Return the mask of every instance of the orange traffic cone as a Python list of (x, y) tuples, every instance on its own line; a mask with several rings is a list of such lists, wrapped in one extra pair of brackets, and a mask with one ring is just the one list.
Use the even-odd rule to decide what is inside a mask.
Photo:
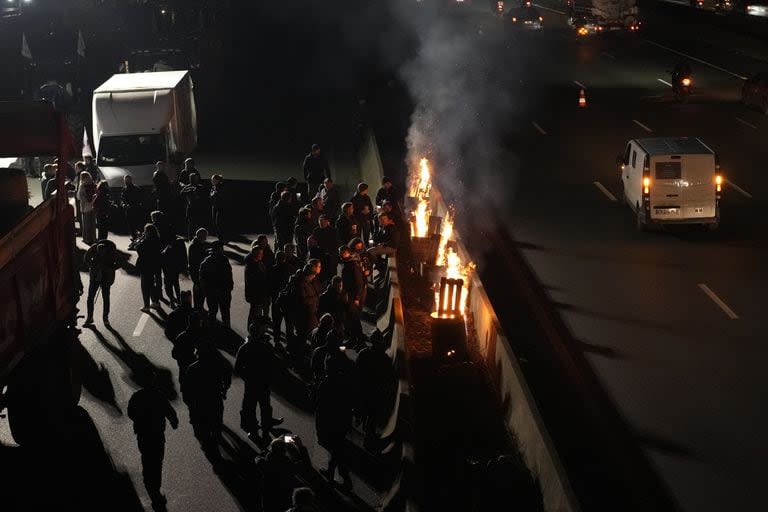
[(578, 106), (582, 108), (587, 106), (587, 103), (585, 94), (585, 90), (582, 88), (580, 91), (579, 95)]

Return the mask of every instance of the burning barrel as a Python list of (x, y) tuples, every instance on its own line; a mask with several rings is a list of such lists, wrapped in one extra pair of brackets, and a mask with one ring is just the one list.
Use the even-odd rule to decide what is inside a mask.
[(442, 277), (440, 281), (439, 289), (436, 295), (436, 311), (431, 314), (431, 327), (432, 357), (439, 360), (460, 362), (468, 360), (467, 339), (464, 315), (461, 309), (461, 303), (464, 281), (460, 279), (454, 279)]

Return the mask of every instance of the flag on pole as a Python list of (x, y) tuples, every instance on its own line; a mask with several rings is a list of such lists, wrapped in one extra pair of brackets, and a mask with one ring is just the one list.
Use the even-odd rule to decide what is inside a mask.
[(31, 60), (32, 59), (32, 55), (29, 47), (27, 41), (25, 34), (23, 32), (22, 37), (22, 42), (21, 55), (26, 58)]
[(82, 32), (80, 29), (78, 32), (77, 53), (80, 57), (84, 58), (85, 56), (85, 50), (86, 48), (85, 43)]

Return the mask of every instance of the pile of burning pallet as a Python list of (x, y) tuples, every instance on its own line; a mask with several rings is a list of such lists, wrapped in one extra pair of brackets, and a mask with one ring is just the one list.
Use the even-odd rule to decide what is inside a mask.
[(411, 168), (409, 192), (406, 202), (410, 227), (411, 252), (414, 262), (418, 264), (421, 278), (427, 280), (434, 293), (434, 302), (431, 315), (431, 330), (433, 357), (463, 361), (469, 357), (467, 353), (465, 312), (469, 295), (470, 276), (475, 266), (470, 262), (464, 262), (459, 253), (454, 234), (455, 209), (449, 208), (444, 217), (435, 216), (436, 204), (432, 181), (432, 172), (427, 158), (421, 158), (417, 168)]

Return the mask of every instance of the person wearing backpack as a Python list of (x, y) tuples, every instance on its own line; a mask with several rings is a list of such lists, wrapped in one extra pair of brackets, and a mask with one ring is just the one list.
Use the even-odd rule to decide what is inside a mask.
[(84, 257), (85, 264), (89, 269), (89, 284), (87, 298), (87, 317), (84, 325), (92, 325), (95, 296), (101, 289), (103, 301), (103, 323), (107, 328), (110, 324), (108, 319), (110, 306), (110, 289), (115, 279), (115, 271), (119, 266), (118, 253), (114, 242), (107, 240), (100, 240), (89, 248)]

